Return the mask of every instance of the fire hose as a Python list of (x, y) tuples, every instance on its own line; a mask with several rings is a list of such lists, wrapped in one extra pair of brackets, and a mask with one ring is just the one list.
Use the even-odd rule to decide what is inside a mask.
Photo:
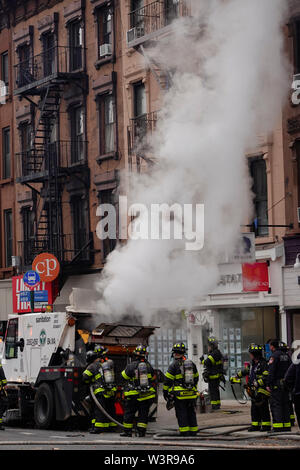
[(248, 398), (246, 394), (245, 395), (245, 390), (243, 389), (241, 383), (239, 388), (243, 390), (243, 394), (242, 394), (244, 398), (243, 402), (241, 399), (237, 398), (232, 382), (231, 384), (231, 388), (233, 395), (235, 399), (238, 403), (243, 405), (247, 403), (248, 402)]
[(92, 385), (90, 385), (90, 393), (95, 404), (102, 413), (110, 420), (122, 428), (125, 429), (124, 425), (111, 416), (99, 402), (96, 397), (94, 393)]

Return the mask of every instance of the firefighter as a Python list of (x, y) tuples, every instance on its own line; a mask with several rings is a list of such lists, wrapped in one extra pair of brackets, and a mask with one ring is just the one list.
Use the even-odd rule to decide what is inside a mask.
[[(289, 405), (290, 413), (290, 418), (291, 426), (292, 428), (295, 424), (295, 414), (293, 402), (292, 398), (290, 395)], [(281, 343), (281, 349), (287, 351), (287, 352), (291, 357), (291, 354), (290, 349), (286, 343), (282, 342)]]
[(202, 363), (204, 366), (203, 379), (208, 385), (208, 391), (209, 391), (211, 407), (212, 411), (220, 409), (221, 405), (220, 395), (220, 391), (219, 389), (221, 380), (225, 385), (224, 369), (223, 365), (224, 363), (224, 359), (222, 354), (218, 348), (218, 340), (214, 336), (208, 337), (208, 351), (209, 353), (206, 359), (200, 358)]
[(4, 371), (2, 367), (2, 365), (0, 362), (0, 430), (5, 430), (4, 426), (3, 425), (2, 418), (6, 408), (6, 386), (7, 382)]
[(297, 361), (293, 362), (292, 363), (286, 373), (284, 379), (285, 384), (292, 394), (293, 400), (294, 405), (297, 418), (298, 426), (300, 429), (300, 354), (297, 355)]
[(138, 413), (136, 428), (139, 437), (144, 437), (146, 433), (150, 407), (156, 397), (156, 391), (153, 385), (154, 375), (154, 371), (151, 365), (147, 360), (147, 351), (145, 345), (140, 345), (135, 348), (133, 353), (135, 360), (127, 365), (125, 369), (120, 373), (127, 383), (124, 391), (125, 407), (123, 421), (123, 425), (126, 429), (119, 435), (130, 437), (132, 436), (133, 424), (136, 412)]
[(270, 392), (266, 391), (268, 372), (268, 365), (266, 360), (263, 356), (263, 350), (262, 346), (255, 344), (250, 344), (248, 351), (251, 359), (251, 366), (244, 369), (238, 372), (237, 376), (229, 378), (231, 383), (241, 383), (241, 378), (247, 376), (248, 378), (247, 389), (251, 399), (251, 426), (248, 430), (249, 432), (256, 431), (271, 431), (271, 420), (269, 408), (269, 402)]
[(193, 436), (197, 434), (198, 430), (196, 413), (197, 386), (199, 379), (199, 375), (195, 364), (185, 356), (187, 351), (184, 343), (175, 343), (172, 349), (172, 356), (174, 359), (170, 365), (166, 373), (163, 388), (163, 393), (164, 397), (167, 402), (167, 409), (171, 408), (168, 404), (173, 401), (175, 408), (176, 417), (178, 422), (180, 435), (185, 436)]
[(284, 384), (284, 377), (291, 363), (291, 359), (285, 348), (283, 347), (279, 340), (270, 340), (269, 343), (272, 354), (269, 360), (268, 367), (269, 371), (268, 380), (268, 385), (267, 389), (271, 394), (270, 401), (270, 405), (273, 421), (273, 431), (278, 432), (282, 432), (291, 431), (290, 412), (289, 392)]
[[(88, 366), (83, 373), (83, 381), (88, 385), (93, 384), (93, 392), (102, 408), (104, 408), (112, 418), (115, 418), (115, 406), (114, 408), (116, 390), (114, 368), (113, 361), (109, 359), (106, 355), (108, 351), (104, 346), (97, 345), (94, 350), (92, 356), (93, 361)], [(104, 432), (113, 430), (118, 425), (111, 420), (95, 405), (94, 410), (94, 415), (92, 421), (92, 428), (90, 429), (90, 433), (97, 434)]]

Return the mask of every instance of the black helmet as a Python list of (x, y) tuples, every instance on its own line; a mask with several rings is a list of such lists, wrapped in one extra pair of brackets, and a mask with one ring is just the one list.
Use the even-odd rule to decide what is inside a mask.
[(142, 345), (138, 345), (133, 352), (133, 354), (137, 356), (144, 357), (147, 355), (147, 350), (146, 346), (145, 346), (141, 344)]
[(96, 358), (96, 355), (94, 351), (93, 350), (89, 350), (86, 354), (86, 360), (88, 364), (92, 363)]
[(186, 353), (187, 349), (184, 343), (175, 343), (173, 346), (172, 351), (173, 353), (177, 353), (184, 354)]
[(263, 351), (263, 347), (260, 345), (253, 343), (252, 342), (249, 346), (248, 350), (249, 352), (250, 353), (256, 356), (261, 356)]
[(101, 345), (96, 345), (93, 352), (94, 352), (95, 357), (98, 358), (99, 358), (105, 355), (106, 353), (107, 355), (108, 350), (107, 348)]
[(208, 344), (214, 348), (216, 348), (218, 345), (218, 341), (216, 337), (215, 336), (211, 336), (209, 337), (208, 338)]

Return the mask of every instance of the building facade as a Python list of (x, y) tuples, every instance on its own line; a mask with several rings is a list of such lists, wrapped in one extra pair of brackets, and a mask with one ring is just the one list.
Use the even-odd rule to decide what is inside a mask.
[[(0, 10), (1, 79), (5, 86), (5, 101), (0, 106), (0, 136), (2, 152), (0, 186), (1, 195), (0, 216), (1, 223), (0, 282), (1, 320), (5, 320), (12, 309), (11, 277), (29, 269), (34, 258), (39, 252), (50, 252), (56, 255), (61, 263), (60, 294), (54, 302), (54, 309), (59, 310), (70, 304), (69, 296), (73, 294), (74, 308), (89, 310), (89, 295), (83, 303), (81, 289), (92, 292), (107, 257), (118, 241), (113, 239), (100, 240), (95, 232), (98, 223), (97, 208), (101, 203), (112, 203), (118, 212), (118, 196), (130, 192), (130, 177), (137, 172), (147, 171), (155, 162), (147, 137), (154, 132), (158, 124), (162, 98), (172, 81), (171, 73), (149, 56), (147, 48), (172, 33), (173, 19), (192, 14), (190, 1), (180, 0), (2, 0)], [(221, 278), (218, 287), (188, 314), (188, 331), (189, 353), (196, 362), (206, 347), (207, 334), (214, 333), (221, 339), (224, 353), (228, 353), (230, 371), (234, 372), (246, 358), (249, 341), (266, 342), (270, 337), (279, 336), (290, 342), (300, 334), (300, 312), (299, 277), (294, 267), (296, 256), (300, 253), (299, 176), (300, 101), (296, 87), (278, 120), (272, 135), (260, 136), (259, 146), (249, 149), (246, 156), (253, 185), (255, 212), (255, 261), (267, 265), (270, 288), (260, 292), (244, 292), (242, 263), (228, 263), (220, 266)], [(300, 69), (300, 8), (297, 1), (290, 1), (290, 20), (285, 29), (287, 52), (294, 67), (291, 83), (296, 82)], [(176, 332), (170, 332), (154, 342), (154, 349), (170, 339), (177, 339)], [(124, 169), (128, 177), (121, 180), (120, 175)]]

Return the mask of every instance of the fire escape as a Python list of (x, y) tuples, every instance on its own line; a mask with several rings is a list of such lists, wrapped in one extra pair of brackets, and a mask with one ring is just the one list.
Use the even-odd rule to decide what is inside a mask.
[[(148, 46), (152, 47), (162, 37), (171, 33), (172, 27), (172, 22), (178, 18), (190, 15), (190, 0), (156, 0), (145, 5), (139, 6), (145, 2), (136, 2), (137, 7), (129, 13), (129, 18), (130, 28), (127, 32), (127, 43), (128, 47), (133, 48), (143, 55), (146, 66), (151, 72), (155, 79), (162, 93), (169, 89), (172, 84), (172, 74), (163, 64), (153, 58), (147, 51)], [(145, 161), (150, 167), (156, 163), (155, 158), (151, 151), (148, 138), (155, 130), (158, 117), (158, 112), (152, 112), (140, 117), (136, 119), (132, 119), (128, 129), (128, 143), (129, 165), (130, 168), (135, 157), (137, 170), (139, 173), (141, 160)]]
[(14, 94), (28, 100), (35, 109), (34, 129), (31, 134), (31, 141), (29, 147), (17, 154), (17, 182), (27, 186), (31, 189), (33, 194), (34, 228), (34, 237), (21, 243), (22, 254), (27, 253), (25, 264), (30, 264), (36, 255), (42, 252), (50, 252), (56, 255), (63, 267), (74, 264), (78, 261), (90, 262), (92, 238), (89, 232), (79, 246), (64, 233), (63, 224), (62, 195), (66, 183), (72, 178), (76, 178), (87, 183), (88, 179), (88, 168), (86, 160), (86, 141), (60, 140), (60, 107), (63, 94), (67, 86), (77, 86), (84, 93), (87, 78), (84, 69), (84, 49), (80, 47), (67, 47), (55, 46), (34, 57), (29, 57), (15, 66), (15, 87)]

